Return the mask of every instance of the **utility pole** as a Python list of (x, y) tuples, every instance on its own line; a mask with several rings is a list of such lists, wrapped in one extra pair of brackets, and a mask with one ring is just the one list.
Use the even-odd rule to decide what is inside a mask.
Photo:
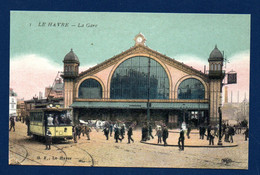
[(149, 56), (148, 63), (148, 81), (147, 96), (147, 122), (149, 128), (150, 116), (150, 65), (151, 59)]

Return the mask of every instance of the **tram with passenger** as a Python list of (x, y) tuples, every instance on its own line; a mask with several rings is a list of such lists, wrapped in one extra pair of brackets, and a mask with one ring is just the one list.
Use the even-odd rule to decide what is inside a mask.
[(30, 111), (30, 118), (29, 135), (31, 135), (37, 139), (45, 138), (48, 127), (51, 132), (52, 138), (63, 139), (71, 139), (73, 138), (72, 129), (72, 111), (71, 109), (63, 108), (37, 108), (39, 109), (34, 109)]

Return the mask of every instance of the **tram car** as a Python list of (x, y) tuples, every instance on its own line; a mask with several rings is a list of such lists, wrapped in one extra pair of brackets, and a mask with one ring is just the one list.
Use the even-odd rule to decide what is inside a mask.
[(48, 127), (51, 132), (52, 136), (52, 138), (57, 139), (71, 139), (73, 138), (72, 129), (72, 111), (71, 109), (61, 108), (37, 108), (39, 109), (34, 109), (30, 111), (30, 118), (29, 135), (31, 135), (37, 139), (42, 138), (44, 138), (46, 134)]

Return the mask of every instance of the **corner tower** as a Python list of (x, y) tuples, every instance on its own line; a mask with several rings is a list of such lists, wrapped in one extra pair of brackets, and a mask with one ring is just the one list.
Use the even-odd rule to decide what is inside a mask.
[(73, 102), (74, 82), (75, 80), (78, 76), (78, 72), (79, 72), (78, 68), (80, 64), (79, 60), (75, 53), (74, 53), (72, 49), (71, 50), (66, 56), (65, 56), (63, 61), (64, 65), (63, 75), (62, 76), (64, 80), (64, 106), (65, 108), (70, 106)]
[(210, 115), (209, 117), (210, 121), (208, 121), (212, 124), (217, 124), (219, 119), (218, 106), (219, 108), (222, 104), (222, 81), (225, 75), (225, 73), (223, 70), (223, 59), (224, 61), (223, 55), (216, 46), (215, 47), (210, 54), (208, 61), (209, 63), (209, 72), (208, 74), (210, 82), (209, 84), (210, 88)]

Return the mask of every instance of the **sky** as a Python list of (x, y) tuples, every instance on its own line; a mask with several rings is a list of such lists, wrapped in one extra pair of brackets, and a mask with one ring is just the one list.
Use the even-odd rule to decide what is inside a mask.
[(224, 51), (224, 55), (228, 60), (224, 68), (227, 72), (233, 70), (237, 72), (238, 76), (238, 84), (228, 85), (228, 90), (233, 92), (233, 101), (237, 102), (237, 91), (240, 95), (239, 101), (244, 100), (244, 94), (249, 97), (250, 29), (250, 15), (216, 14), (191, 14), (159, 13), (122, 13), (100, 12), (46, 12), (24, 11), (11, 11), (10, 32), (10, 86), (17, 93), (19, 98), (31, 99), (36, 94), (38, 95), (39, 91), (44, 92), (44, 88), (52, 84), (58, 72), (63, 70), (63, 60), (65, 55), (73, 48), (80, 61), (80, 71), (83, 71), (90, 67), (94, 66), (134, 46), (134, 37), (140, 32), (146, 37), (146, 45), (150, 48), (202, 71), (204, 70), (204, 65), (208, 66), (208, 58), (210, 53), (214, 48), (216, 44), (220, 51)]

